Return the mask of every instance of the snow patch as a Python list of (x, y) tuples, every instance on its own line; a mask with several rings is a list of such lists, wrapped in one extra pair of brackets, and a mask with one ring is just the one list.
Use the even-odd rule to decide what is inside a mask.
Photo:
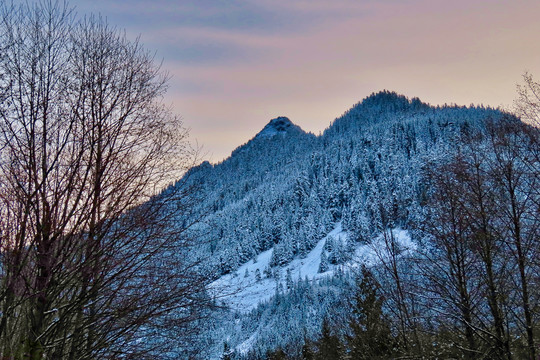
[[(347, 241), (347, 233), (343, 231), (341, 223), (337, 223), (334, 229), (325, 237), (318, 242), (305, 258), (296, 258), (286, 266), (282, 267), (270, 268), (270, 262), (272, 257), (273, 249), (268, 250), (258, 255), (255, 260), (251, 260), (241, 266), (233, 273), (225, 275), (211, 284), (211, 288), (217, 301), (235, 311), (248, 312), (255, 308), (258, 304), (270, 300), (276, 293), (278, 289), (286, 291), (286, 277), (289, 272), (293, 281), (306, 278), (311, 281), (334, 275), (338, 268), (347, 269), (356, 268), (362, 264), (373, 266), (387, 258), (389, 254), (388, 250), (392, 244), (402, 255), (416, 249), (416, 244), (412, 241), (408, 232), (400, 228), (389, 230), (375, 238), (371, 244), (360, 244), (356, 247), (352, 260), (342, 266), (329, 264), (328, 271), (322, 273), (318, 272), (322, 253), (326, 240), (330, 238), (343, 242)], [(274, 275), (265, 274), (269, 269)]]
[[(306, 278), (311, 281), (334, 275), (337, 270), (350, 271), (364, 265), (371, 267), (381, 263), (390, 257), (390, 249), (399, 252), (399, 256), (403, 256), (416, 250), (416, 244), (412, 241), (408, 231), (399, 228), (388, 230), (373, 239), (370, 244), (358, 244), (350, 261), (343, 265), (329, 265), (328, 271), (322, 273), (318, 272), (326, 241), (331, 237), (335, 241), (347, 242), (347, 233), (343, 231), (341, 223), (337, 223), (335, 227), (327, 236), (320, 240), (304, 259), (297, 258), (290, 262), (287, 266), (274, 268), (272, 272), (279, 271), (279, 277), (266, 276), (265, 270), (270, 269), (270, 262), (272, 257), (273, 249), (263, 252), (257, 256), (256, 261), (251, 260), (238, 268), (234, 273), (223, 276), (210, 285), (217, 300), (232, 310), (245, 313), (251, 311), (260, 303), (268, 301), (275, 295), (278, 287), (286, 291), (286, 277), (289, 272), (293, 281)], [(235, 347), (235, 350), (242, 354), (246, 354), (254, 345), (258, 336), (258, 329), (247, 339)], [(261, 276), (259, 281), (257, 273)]]
[[(267, 301), (275, 295), (280, 283), (285, 288), (286, 275), (289, 271), (294, 282), (307, 277), (310, 281), (333, 275), (334, 267), (329, 267), (329, 270), (323, 273), (318, 273), (321, 255), (326, 241), (330, 236), (341, 240), (348, 235), (342, 229), (341, 222), (336, 227), (324, 238), (320, 240), (304, 259), (295, 259), (286, 266), (274, 268), (272, 272), (278, 271), (279, 275), (275, 277), (269, 277), (265, 274), (265, 270), (270, 269), (270, 262), (272, 257), (273, 249), (263, 252), (257, 256), (256, 261), (252, 260), (242, 265), (232, 274), (225, 275), (214, 282), (210, 286), (216, 299), (233, 310), (243, 312), (248, 312), (253, 309), (260, 303)], [(261, 274), (261, 279), (257, 281), (257, 273)]]
[(253, 346), (254, 345), (258, 335), (258, 331), (255, 331), (249, 338), (237, 346), (235, 348), (238, 353), (245, 355)]
[(401, 256), (407, 255), (416, 250), (417, 246), (412, 240), (407, 230), (396, 228), (397, 229), (387, 230), (378, 236), (369, 244), (361, 245), (356, 248), (353, 258), (348, 265), (355, 268), (363, 264), (369, 267), (376, 265), (390, 258), (392, 249)]

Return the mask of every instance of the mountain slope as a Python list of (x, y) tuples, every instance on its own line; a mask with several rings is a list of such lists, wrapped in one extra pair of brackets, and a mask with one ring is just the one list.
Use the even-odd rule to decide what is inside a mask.
[[(388, 229), (403, 229), (412, 239), (421, 239), (421, 224), (425, 219), (426, 185), (421, 178), (426, 164), (447, 158), (457, 150), (455, 142), (463, 133), (485, 128), (488, 121), (498, 121), (506, 115), (496, 109), (455, 106), (432, 107), (420, 101), (385, 91), (368, 97), (346, 112), (318, 137), (304, 132), (285, 117), (274, 118), (252, 139), (232, 152), (229, 158), (218, 164), (205, 163), (192, 170), (186, 180), (198, 184), (201, 198), (199, 213), (205, 216), (196, 229), (202, 245), (197, 254), (204, 259), (204, 267), (216, 287), (224, 286), (234, 295), (215, 299), (219, 304), (229, 306), (230, 310), (219, 312), (218, 321), (205, 331), (212, 344), (209, 357), (218, 357), (225, 342), (244, 353), (262, 351), (297, 341), (300, 345), (305, 340), (297, 336), (317, 337), (322, 319), (335, 304), (343, 301), (354, 277), (354, 272), (347, 275), (341, 270), (362, 262), (370, 263), (369, 256), (360, 261), (356, 255), (364, 246), (374, 243)], [(263, 316), (266, 323), (258, 323)]]

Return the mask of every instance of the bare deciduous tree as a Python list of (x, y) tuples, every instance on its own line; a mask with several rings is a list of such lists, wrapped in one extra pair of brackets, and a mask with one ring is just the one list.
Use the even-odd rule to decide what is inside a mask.
[(132, 42), (97, 16), (78, 20), (65, 4), (50, 2), (1, 7), (0, 42), (3, 49), (0, 59), (0, 267), (0, 354), (5, 358), (38, 358), (73, 359), (153, 356), (167, 330), (180, 327), (197, 318), (196, 305), (204, 300), (204, 282), (197, 274), (197, 261), (187, 253), (191, 244), (186, 234), (187, 223), (183, 217), (193, 199), (191, 190), (177, 186), (159, 194), (158, 190), (192, 164), (193, 158), (182, 123), (162, 103), (167, 77), (155, 63), (153, 57), (137, 41)]
[(540, 84), (534, 81), (532, 74), (525, 72), (523, 75), (523, 84), (518, 84), (517, 87), (518, 98), (514, 102), (514, 108), (516, 113), (523, 121), (536, 127), (540, 126)]
[(514, 267), (511, 272), (516, 275), (511, 277), (516, 294), (516, 307), (521, 309), (516, 317), (518, 322), (518, 327), (524, 329), (529, 359), (536, 359), (536, 342), (534, 333), (535, 323), (533, 313), (534, 309), (533, 298), (531, 293), (532, 275), (538, 271), (532, 259), (536, 258), (539, 254), (537, 241), (539, 233), (540, 218), (537, 211), (538, 195), (536, 191), (538, 184), (538, 174), (529, 173), (530, 155), (530, 149), (522, 147), (523, 139), (530, 136), (531, 128), (516, 121), (507, 121), (490, 128), (490, 143), (493, 153), (493, 158), (490, 164), (490, 175), (493, 179), (494, 189), (499, 210), (499, 222), (497, 227), (500, 237), (504, 240)]
[(422, 255), (418, 261), (423, 280), (418, 282), (421, 293), (425, 294), (428, 299), (427, 303), (439, 328), (448, 329), (455, 345), (450, 351), (454, 351), (468, 359), (479, 358), (481, 351), (478, 339), (487, 337), (477, 320), (482, 294), (478, 281), (478, 262), (471, 239), (470, 221), (463, 208), (466, 195), (455, 176), (456, 168), (460, 164), (439, 164), (429, 166), (427, 176), (432, 184), (432, 192), (427, 208), (429, 212), (426, 221), (426, 230), (433, 245), (422, 250)]
[(536, 131), (511, 115), (494, 122), (487, 121), (485, 130), (468, 130), (459, 142), (460, 147), (456, 154), (445, 164), (432, 165), (428, 176), (432, 182), (432, 198), (428, 206), (430, 213), (426, 228), (431, 237), (432, 249), (428, 248), (423, 258), (425, 262), (422, 274), (433, 286), (428, 290), (442, 300), (438, 310), (446, 315), (458, 319), (463, 325), (463, 332), (467, 344), (460, 345), (474, 358), (482, 354), (491, 358), (510, 359), (514, 357), (536, 358), (537, 339), (535, 335), (538, 293), (535, 288), (539, 247), (537, 241), (539, 228), (537, 183), (539, 175), (533, 169), (537, 166), (533, 149), (536, 143), (534, 139)]

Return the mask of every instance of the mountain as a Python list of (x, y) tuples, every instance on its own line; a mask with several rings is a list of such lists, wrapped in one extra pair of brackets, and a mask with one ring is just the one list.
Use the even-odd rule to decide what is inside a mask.
[[(199, 200), (194, 215), (202, 219), (192, 231), (200, 240), (200, 248), (193, 253), (202, 260), (202, 268), (212, 282), (210, 293), (219, 307), (213, 314), (213, 320), (202, 329), (199, 342), (205, 358), (220, 358), (225, 342), (228, 356), (262, 360), (270, 350), (285, 349), (290, 358), (300, 358), (303, 348), (321, 337), (321, 323), (330, 316), (337, 323), (348, 324), (349, 301), (357, 289), (357, 279), (363, 264), (377, 274), (377, 281), (387, 289), (384, 312), (395, 320), (401, 319), (404, 309), (414, 314), (408, 289), (401, 298), (395, 296), (393, 277), (400, 273), (404, 284), (417, 283), (408, 270), (419, 265), (400, 261), (434, 248), (434, 236), (429, 227), (434, 220), (432, 203), (437, 194), (434, 190), (432, 170), (456, 157), (474, 155), (473, 146), (488, 147), (488, 136), (499, 124), (511, 127), (520, 123), (517, 119), (497, 109), (479, 107), (431, 106), (415, 98), (411, 99), (393, 92), (384, 91), (370, 95), (339, 117), (319, 137), (305, 132), (286, 117), (276, 117), (248, 142), (234, 150), (229, 158), (217, 164), (204, 163), (190, 171), (179, 183), (197, 185)], [(396, 267), (394, 275), (383, 271), (391, 260)], [(395, 335), (405, 330), (391, 320), (390, 325)], [(340, 338), (348, 336), (347, 330), (336, 330)]]
[[(204, 163), (189, 174), (198, 185), (203, 200), (200, 205), (201, 211), (210, 212), (203, 222), (209, 226), (205, 235), (214, 265), (218, 267), (218, 275), (226, 274), (263, 251), (276, 247), (279, 254), (284, 247), (283, 259), (274, 259), (278, 263), (284, 263), (309, 250), (342, 219), (348, 231), (354, 230), (353, 238), (358, 239), (370, 236), (381, 221), (380, 210), (370, 209), (367, 218), (377, 218), (378, 225), (372, 223), (369, 229), (358, 229), (358, 214), (350, 209), (381, 196), (385, 197), (384, 201), (396, 203), (392, 214), (382, 214), (386, 222), (405, 224), (408, 220), (407, 206), (413, 206), (421, 158), (443, 151), (464, 126), (479, 126), (484, 119), (502, 117), (501, 111), (491, 109), (456, 107), (433, 108), (395, 93), (381, 92), (365, 99), (339, 118), (319, 137), (304, 132), (286, 118), (279, 117), (271, 121), (252, 139), (232, 152), (231, 156), (222, 162), (214, 165)], [(387, 191), (390, 187), (395, 190), (391, 193)]]
[(280, 116), (270, 121), (254, 138), (271, 138), (277, 135), (286, 136), (287, 134), (303, 132), (300, 127), (294, 124), (286, 117)]

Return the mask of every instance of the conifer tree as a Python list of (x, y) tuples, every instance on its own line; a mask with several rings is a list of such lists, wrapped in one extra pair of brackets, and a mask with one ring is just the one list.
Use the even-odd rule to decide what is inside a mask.
[(223, 347), (223, 352), (220, 358), (220, 360), (231, 360), (231, 356), (233, 352), (233, 351), (230, 347), (227, 342), (224, 342)]
[(352, 359), (387, 359), (392, 353), (392, 347), (393, 340), (388, 321), (383, 312), (383, 304), (384, 300), (379, 291), (380, 286), (369, 269), (364, 266), (362, 269), (362, 277), (358, 284), (351, 303), (352, 309), (352, 315), (349, 323), (351, 334), (347, 336), (347, 343), (349, 350)]
[(256, 281), (259, 282), (260, 282), (262, 278), (261, 279), (261, 274), (259, 269), (257, 268), (255, 272)]
[(338, 336), (332, 333), (329, 321), (327, 317), (325, 317), (322, 324), (321, 337), (317, 343), (318, 351), (316, 355), (316, 360), (338, 360), (341, 358), (342, 350), (342, 345), (340, 340)]
[(302, 347), (302, 351), (301, 355), (302, 360), (314, 360), (315, 358), (315, 354), (313, 348), (312, 343), (309, 339), (305, 337), (304, 340), (304, 344)]
[(321, 273), (328, 271), (328, 258), (325, 251), (323, 250), (321, 254), (321, 259), (319, 267), (318, 272)]

